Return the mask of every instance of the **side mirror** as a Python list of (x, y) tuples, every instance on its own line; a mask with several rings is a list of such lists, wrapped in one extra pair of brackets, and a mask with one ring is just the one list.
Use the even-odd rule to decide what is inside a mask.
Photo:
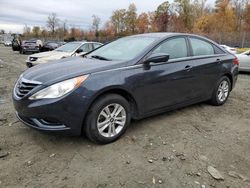
[(154, 54), (151, 54), (144, 62), (144, 64), (155, 63), (160, 63), (167, 62), (169, 59), (169, 55), (164, 53), (158, 53)]
[(77, 48), (76, 53), (82, 53), (84, 51), (82, 49), (78, 49)]

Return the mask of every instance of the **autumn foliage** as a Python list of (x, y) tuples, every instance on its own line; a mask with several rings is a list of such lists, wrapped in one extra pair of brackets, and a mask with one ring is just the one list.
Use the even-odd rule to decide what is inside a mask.
[(99, 17), (93, 14), (93, 23), (90, 30), (85, 30), (74, 27), (67, 27), (67, 23), (59, 24), (59, 20), (54, 13), (48, 17), (47, 28), (34, 27), (31, 31), (28, 27), (24, 32), (24, 36), (31, 36), (47, 38), (56, 38), (62, 40), (97, 40), (103, 42), (109, 41), (117, 38), (123, 36), (140, 33), (155, 32), (180, 32), (195, 33), (203, 35), (215, 40), (219, 43), (224, 43), (231, 46), (250, 47), (250, 5), (249, 0), (216, 0), (215, 5), (210, 5), (204, 0), (176, 0), (172, 3), (168, 2), (169, 1), (164, 2), (150, 12), (143, 12), (138, 14), (136, 5), (131, 3), (127, 9), (122, 9), (114, 10), (109, 20), (103, 23)]

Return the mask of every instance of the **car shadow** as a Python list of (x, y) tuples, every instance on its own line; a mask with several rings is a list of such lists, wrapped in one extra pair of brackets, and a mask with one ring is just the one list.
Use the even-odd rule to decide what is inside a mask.
[(239, 74), (244, 75), (250, 75), (250, 72), (244, 71), (240, 71)]
[[(29, 135), (30, 139), (34, 139), (37, 145), (46, 145), (49, 147), (55, 145), (59, 148), (65, 147), (65, 145), (74, 145), (74, 148), (94, 147), (98, 147), (99, 145), (90, 141), (85, 135), (79, 136), (66, 136), (58, 134), (52, 133), (48, 133), (40, 132), (31, 128), (27, 128), (26, 130), (25, 128), (25, 136)], [(117, 144), (122, 143), (124, 143), (124, 138), (127, 137), (131, 137), (135, 134), (137, 134), (147, 128), (146, 126), (150, 125), (151, 124), (161, 123), (162, 120), (167, 121), (171, 118), (176, 118), (172, 116), (174, 116), (178, 115), (193, 109), (202, 108), (206, 106), (211, 106), (205, 102), (204, 102), (192, 105), (171, 111), (165, 112), (155, 115), (139, 120), (133, 120), (128, 128), (127, 132), (120, 138), (120, 142)]]

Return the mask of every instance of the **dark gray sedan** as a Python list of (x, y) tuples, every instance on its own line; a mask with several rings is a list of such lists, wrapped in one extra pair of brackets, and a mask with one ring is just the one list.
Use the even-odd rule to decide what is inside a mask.
[(225, 50), (211, 40), (195, 35), (176, 33), (150, 33), (122, 38), (101, 47), (81, 57), (66, 58), (55, 62), (36, 66), (29, 69), (22, 74), (16, 83), (13, 93), (13, 99), (17, 117), (25, 124), (35, 129), (47, 132), (60, 132), (72, 135), (79, 135), (83, 133), (92, 141), (103, 144), (109, 143), (116, 140), (126, 131), (131, 119), (141, 119), (156, 114), (204, 101), (209, 101), (214, 105), (221, 105), (225, 103), (236, 82), (238, 73), (238, 61), (236, 57)]

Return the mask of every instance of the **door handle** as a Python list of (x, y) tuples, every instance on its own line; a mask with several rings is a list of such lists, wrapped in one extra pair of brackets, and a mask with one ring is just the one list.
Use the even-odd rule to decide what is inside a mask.
[(191, 65), (186, 65), (184, 69), (184, 70), (189, 71), (193, 68), (192, 67)]

